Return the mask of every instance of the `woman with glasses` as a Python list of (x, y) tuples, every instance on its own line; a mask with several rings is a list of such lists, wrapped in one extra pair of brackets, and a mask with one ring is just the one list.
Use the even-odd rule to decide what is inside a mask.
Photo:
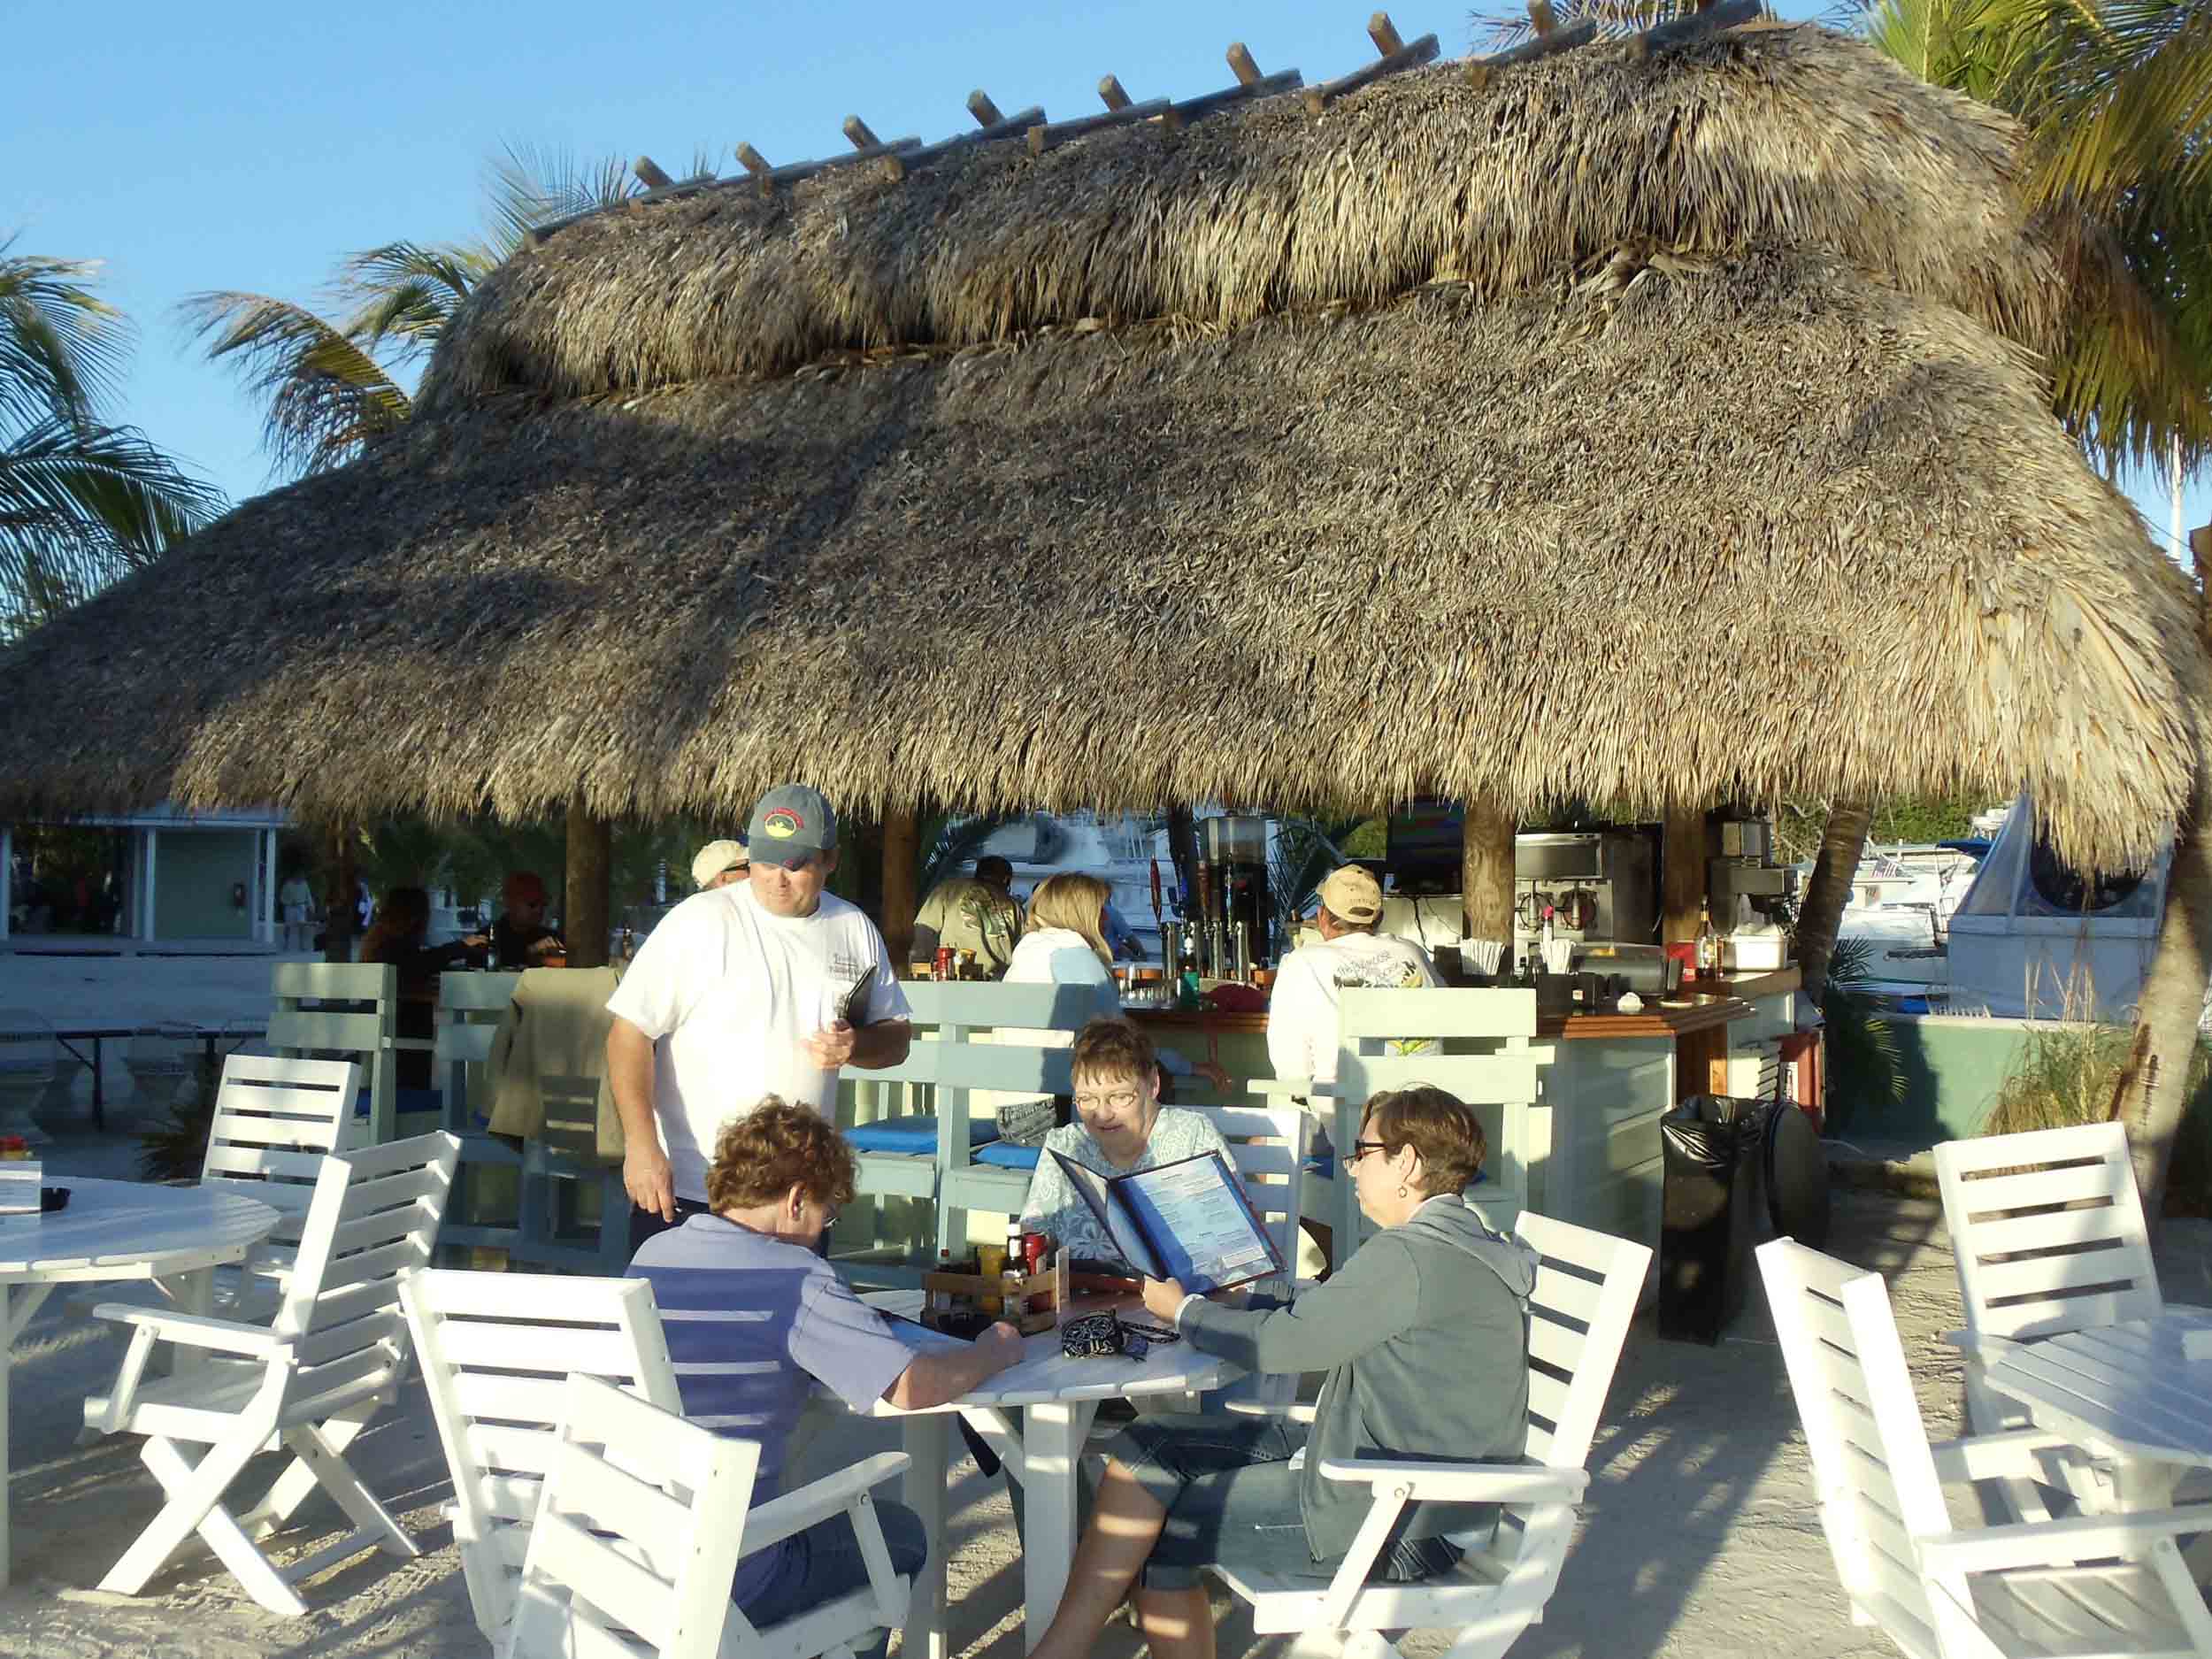
[[(1156, 1051), (1150, 1039), (1125, 1018), (1093, 1018), (1075, 1037), (1071, 1062), (1074, 1121), (1049, 1131), (1043, 1142), (1046, 1148), (1109, 1178), (1214, 1151), (1228, 1157), (1228, 1148), (1210, 1118), (1199, 1112), (1159, 1103)], [(1054, 1157), (1042, 1156), (1031, 1182), (1020, 1217), (1023, 1231), (1049, 1233), (1078, 1260), (1097, 1261), (1133, 1273), (1081, 1196), (1072, 1189)]]
[[(1233, 1307), (1186, 1293), (1173, 1281), (1147, 1281), (1144, 1304), (1197, 1348), (1258, 1372), (1326, 1371), (1310, 1430), (1269, 1419), (1183, 1414), (1139, 1417), (1103, 1445), (1108, 1459), (1056, 1616), (1031, 1659), (1071, 1659), (1088, 1652), (1135, 1582), (1140, 1620), (1155, 1659), (1213, 1659), (1215, 1637), (1202, 1570), (1220, 1564), (1258, 1574), (1331, 1574), (1347, 1554), (1371, 1505), (1367, 1486), (1321, 1479), (1324, 1461), (1384, 1458), (1491, 1461), (1524, 1453), (1529, 1381), (1523, 1310), (1535, 1281), (1533, 1252), (1489, 1228), (1462, 1195), (1484, 1163), (1486, 1141), (1475, 1114), (1440, 1088), (1420, 1087), (1375, 1095), (1347, 1157), (1363, 1211), (1379, 1228), (1326, 1283), (1306, 1288), (1287, 1308)], [(1408, 1504), (1379, 1555), (1375, 1578), (1405, 1582), (1449, 1570), (1462, 1552), (1452, 1540), (1493, 1524), (1490, 1506)]]

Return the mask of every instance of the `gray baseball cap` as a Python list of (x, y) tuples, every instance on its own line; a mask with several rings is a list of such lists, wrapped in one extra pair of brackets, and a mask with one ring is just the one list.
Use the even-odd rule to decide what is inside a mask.
[(752, 860), (789, 867), (803, 862), (809, 856), (833, 850), (837, 845), (836, 818), (828, 801), (818, 792), (804, 785), (789, 784), (770, 789), (753, 810), (745, 840)]

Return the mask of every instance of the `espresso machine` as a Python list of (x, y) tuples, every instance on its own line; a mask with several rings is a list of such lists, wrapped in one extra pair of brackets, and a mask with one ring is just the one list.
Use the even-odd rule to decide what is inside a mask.
[(1747, 900), (1759, 922), (1772, 921), (1786, 895), (1788, 872), (1774, 862), (1772, 823), (1763, 818), (1724, 818), (1715, 826), (1712, 844), (1718, 848), (1718, 856), (1709, 857), (1709, 887), (1711, 912), (1716, 926), (1725, 933), (1737, 926), (1740, 901)]
[(1517, 961), (1542, 934), (1548, 910), (1554, 936), (1575, 941), (1650, 942), (1655, 932), (1655, 863), (1650, 837), (1633, 829), (1560, 833), (1525, 833), (1516, 836), (1514, 955)]

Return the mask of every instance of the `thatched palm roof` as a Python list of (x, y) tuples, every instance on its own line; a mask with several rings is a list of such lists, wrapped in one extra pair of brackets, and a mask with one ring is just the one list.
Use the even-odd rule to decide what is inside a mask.
[[(328, 812), (549, 809), (580, 791), (602, 811), (741, 810), (764, 784), (799, 772), (852, 804), (1134, 805), (1188, 797), (1364, 809), (1420, 791), (1494, 798), (1524, 811), (1571, 795), (1635, 808), (1671, 798), (2031, 788), (2065, 850), (2095, 862), (2140, 856), (2180, 803), (2208, 681), (2185, 585), (2047, 416), (2034, 359), (2008, 336), (2049, 330), (2048, 257), (2005, 192), (2001, 127), (1812, 31), (1779, 31), (1639, 69), (1590, 52), (1529, 72), (1506, 110), (1624, 111), (1671, 85), (1676, 107), (1803, 109), (1780, 133), (1734, 122), (1723, 143), (1679, 115), (1651, 136), (1642, 188), (1614, 188), (1630, 157), (1601, 146), (1585, 196), (1551, 188), (1505, 136), (1516, 196), (1485, 171), (1478, 95), (1444, 72), (1375, 87), (1304, 129), (1265, 107), (1163, 146), (1141, 131), (1094, 139), (1091, 196), (1127, 172), (1131, 219), (1062, 225), (960, 219), (1009, 157), (883, 188), (848, 178), (775, 209), (737, 190), (583, 222), (503, 270), (445, 343), (418, 424), (356, 467), (265, 497), (14, 651), (0, 684), (0, 788), (18, 806), (275, 798)], [(1170, 168), (1233, 216), (1272, 166), (1299, 182), (1278, 199), (1304, 224), (1337, 204), (1346, 294), (1231, 273), (1198, 304), (1210, 260), (1163, 228), (1177, 217), (1147, 181)], [(1398, 110), (1369, 126), (1417, 159), (1471, 150), (1437, 184), (1373, 193), (1353, 162), (1332, 196), (1314, 135), (1372, 101)], [(1526, 215), (1509, 258), (1410, 259), (1385, 234), (1474, 198)], [(1013, 286), (1001, 319), (920, 302), (938, 265)], [(1786, 139), (1904, 122), (1885, 176), (1874, 137), (1791, 157)], [(1684, 154), (1718, 180), (1652, 248)], [(1612, 192), (1628, 227), (1610, 242), (1571, 203)], [(1112, 324), (1089, 307), (1109, 290), (1171, 315)], [(1755, 181), (1796, 171), (1804, 182), (1755, 208)], [(1283, 270), (1304, 269), (1313, 230), (1286, 233)], [(1854, 213), (1832, 201), (1844, 177), (1868, 191)], [(1939, 213), (1923, 168), (1951, 173)]]

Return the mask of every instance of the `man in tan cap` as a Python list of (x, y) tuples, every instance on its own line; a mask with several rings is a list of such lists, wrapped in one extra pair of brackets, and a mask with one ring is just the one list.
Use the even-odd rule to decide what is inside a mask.
[(749, 860), (745, 845), (733, 840), (721, 839), (709, 842), (699, 850), (692, 862), (691, 872), (696, 889), (700, 891), (714, 890), (747, 879), (749, 872)]
[(1374, 932), (1382, 910), (1382, 891), (1375, 877), (1360, 864), (1345, 864), (1323, 881), (1316, 925), (1322, 941), (1294, 951), (1279, 964), (1270, 1002), (1266, 1043), (1277, 1078), (1310, 1078), (1317, 1085), (1333, 1082), (1336, 1074), (1340, 996), (1342, 987), (1417, 988), (1442, 984), (1426, 954), (1415, 943)]

